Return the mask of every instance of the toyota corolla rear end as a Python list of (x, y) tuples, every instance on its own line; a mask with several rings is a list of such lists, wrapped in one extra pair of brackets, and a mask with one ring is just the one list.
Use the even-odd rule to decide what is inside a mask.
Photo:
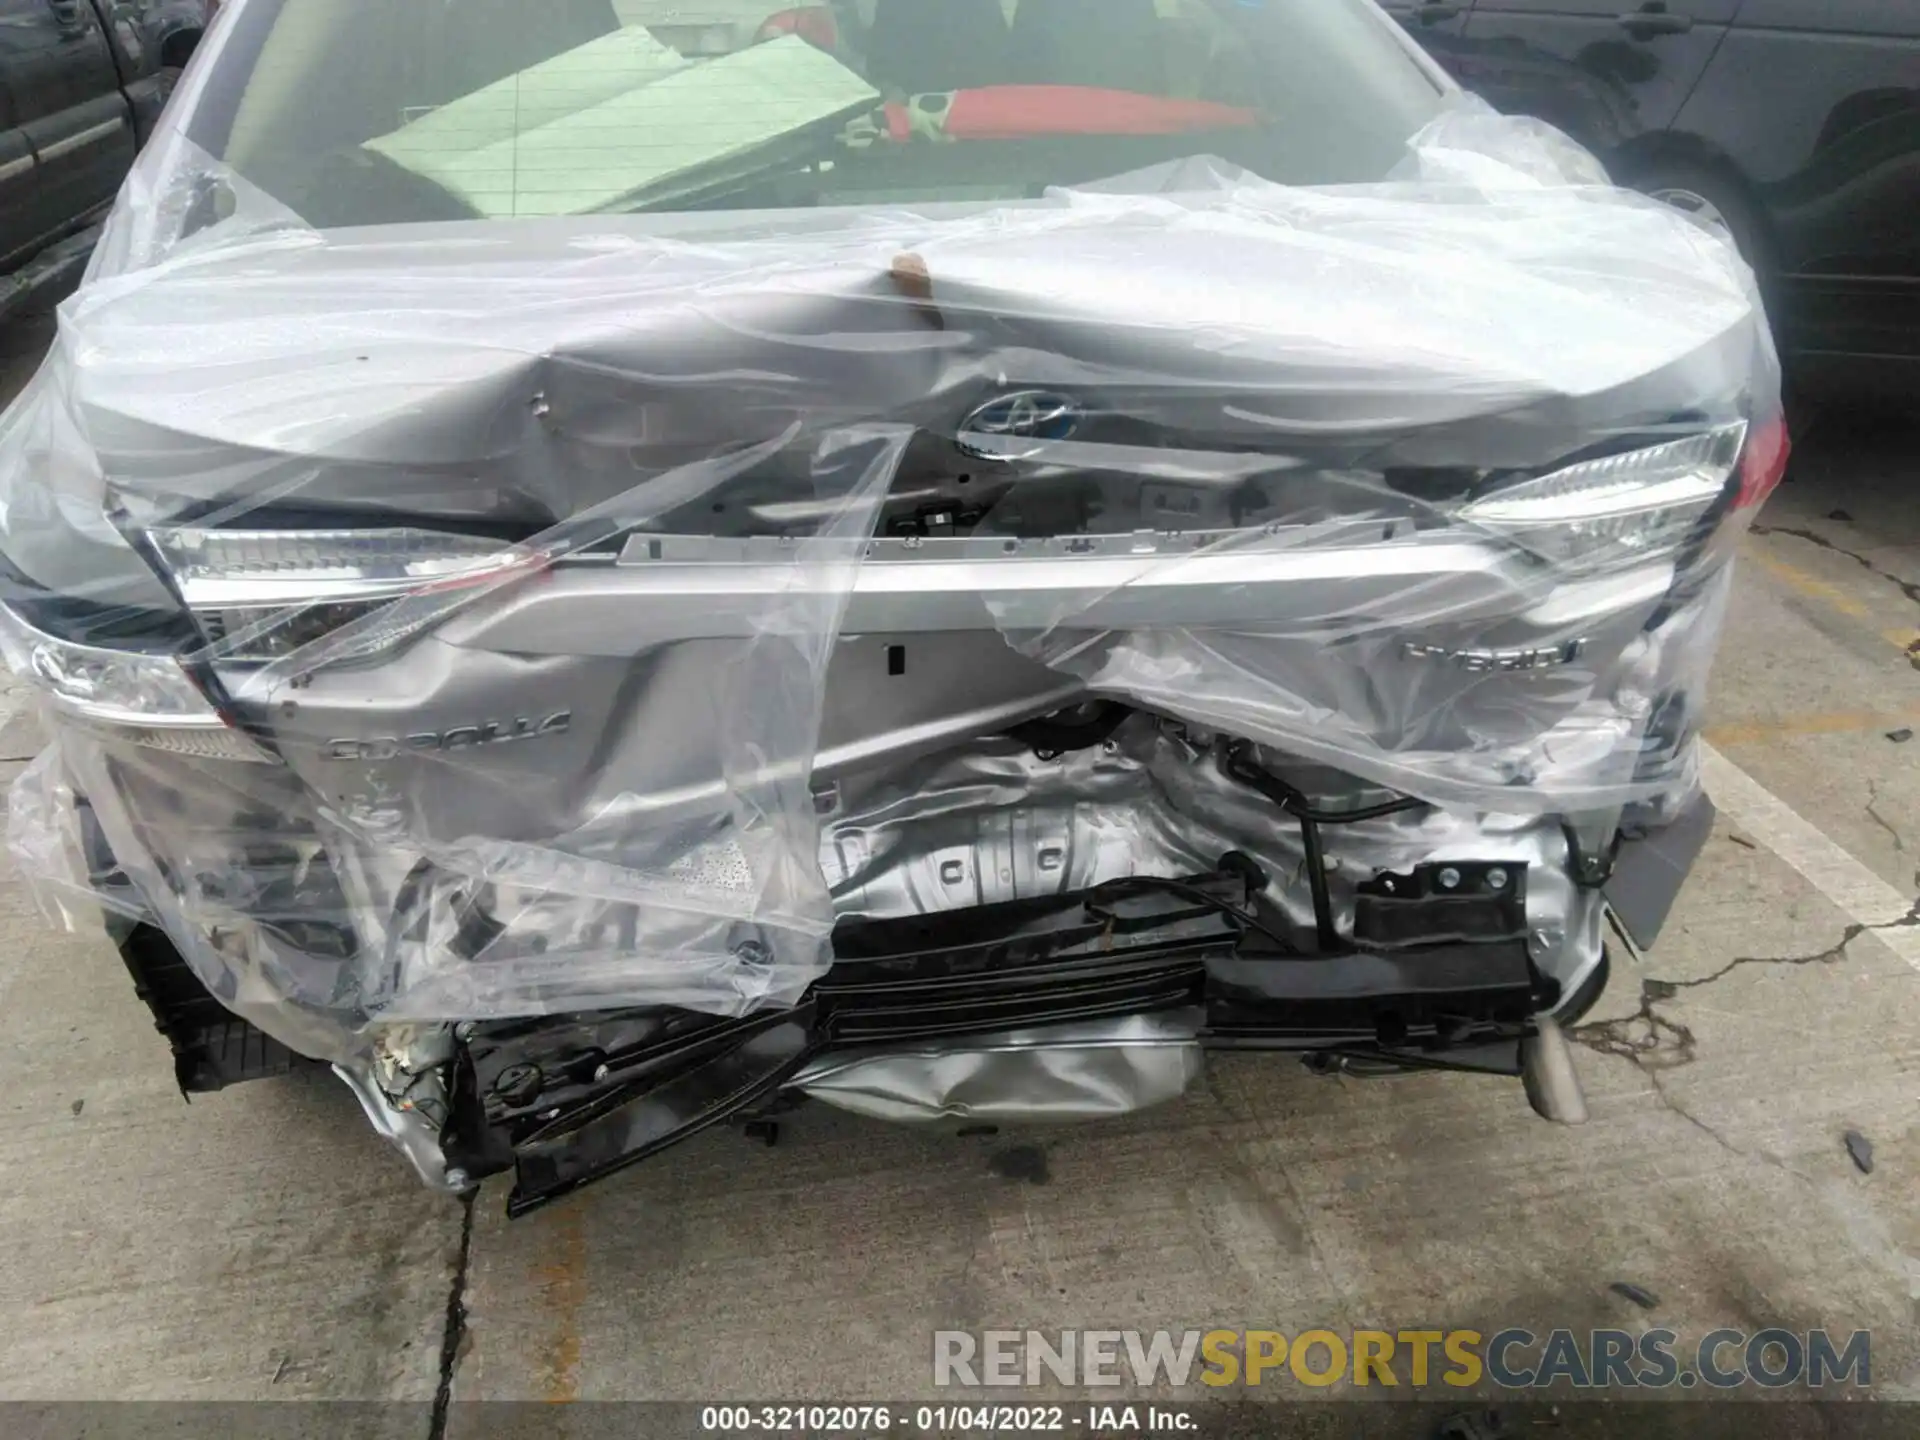
[(1359, 0), (1287, 15), (1209, 0), (1159, 0), (1083, 34), (1073, 4), (818, 6), (680, 50), (645, 6), (243, 0), (225, 11), (36, 380), (0, 425), (7, 661), (40, 691), (55, 742), (14, 793), (12, 848), (69, 917), (100, 909), (193, 1090), (325, 1060), (431, 1184), (456, 1189), (510, 1168), (517, 1214), (719, 1123), (757, 1123), (806, 1097), (895, 1120), (1051, 1121), (1129, 1110), (1177, 1096), (1222, 1047), (1375, 1073), (1435, 1067), (1517, 1078), (1549, 1119), (1584, 1113), (1565, 1033), (1606, 985), (1609, 935), (1651, 945), (1713, 818), (1694, 773), (1695, 736), (1737, 539), (1786, 463), (1776, 367), (1749, 274), (1713, 236), (1616, 190), (1564, 139), (1475, 109)]

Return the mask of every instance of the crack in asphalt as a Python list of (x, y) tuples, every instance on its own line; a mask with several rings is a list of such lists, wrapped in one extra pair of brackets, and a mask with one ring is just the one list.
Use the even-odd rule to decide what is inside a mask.
[(1776, 965), (1795, 967), (1839, 961), (1857, 936), (1875, 927), (1857, 923), (1849, 925), (1838, 942), (1827, 949), (1810, 955), (1779, 957), (1737, 957), (1712, 974), (1691, 980), (1675, 981), (1649, 977), (1642, 980), (1639, 1008), (1627, 1018), (1578, 1025), (1568, 1032), (1571, 1040), (1597, 1052), (1623, 1059), (1650, 1074), (1691, 1064), (1697, 1057), (1697, 1041), (1689, 1027), (1660, 1013), (1656, 1007), (1685, 990), (1712, 985), (1737, 969), (1750, 965)]
[(1657, 1007), (1685, 990), (1709, 986), (1747, 965), (1803, 966), (1838, 963), (1862, 934), (1920, 927), (1920, 898), (1919, 894), (1905, 916), (1880, 924), (1850, 923), (1835, 945), (1808, 955), (1775, 957), (1737, 957), (1707, 976), (1680, 982), (1649, 977), (1642, 980), (1640, 1003), (1634, 1014), (1622, 1019), (1577, 1025), (1566, 1032), (1570, 1040), (1592, 1051), (1627, 1061), (1647, 1077), (1658, 1103), (1734, 1156), (1763, 1163), (1812, 1184), (1811, 1178), (1769, 1150), (1745, 1148), (1677, 1101), (1665, 1085), (1664, 1073), (1693, 1064), (1698, 1054), (1698, 1041), (1688, 1026), (1660, 1012)]
[[(1752, 528), (1753, 533), (1763, 535), (1785, 535), (1803, 540), (1852, 560), (1875, 576), (1895, 586), (1914, 604), (1920, 605), (1920, 582), (1908, 581), (1882, 568), (1866, 557), (1816, 532), (1801, 528), (1782, 526), (1764, 526), (1755, 524)], [(1914, 647), (1910, 647), (1909, 654), (1920, 660), (1920, 641)]]
[[(1567, 1032), (1570, 1040), (1598, 1053), (1626, 1060), (1653, 1078), (1658, 1091), (1658, 1072), (1685, 1067), (1697, 1059), (1698, 1043), (1689, 1026), (1662, 1013), (1657, 1007), (1684, 991), (1713, 985), (1738, 969), (1752, 965), (1795, 967), (1836, 963), (1845, 958), (1852, 943), (1863, 934), (1920, 927), (1920, 896), (1901, 918), (1877, 924), (1850, 923), (1836, 943), (1817, 953), (1793, 956), (1737, 957), (1710, 974), (1690, 980), (1642, 979), (1638, 1010), (1624, 1018), (1576, 1025)], [(1701, 1128), (1709, 1128), (1676, 1107), (1662, 1091), (1662, 1100)]]
[(1876, 807), (1878, 799), (1877, 784), (1869, 780), (1869, 797), (1864, 812), (1892, 837), (1897, 851), (1905, 852), (1906, 847), (1901, 831), (1878, 812)]
[(428, 1440), (445, 1440), (456, 1368), (467, 1331), (467, 1310), (465, 1300), (471, 1252), (477, 1191), (469, 1191), (460, 1197), (463, 1211), (458, 1252), (446, 1307), (436, 1389), (432, 1406)]
[(1578, 1024), (1566, 1032), (1570, 1040), (1591, 1050), (1625, 1060), (1647, 1073), (1685, 1066), (1697, 1059), (1697, 1041), (1690, 1028), (1657, 1012), (1654, 1006), (1676, 994), (1679, 987), (1670, 982), (1650, 978), (1642, 980), (1640, 1003), (1635, 1013), (1623, 1019)]
[(1779, 1157), (1763, 1149), (1749, 1149), (1735, 1143), (1719, 1130), (1680, 1104), (1668, 1091), (1657, 1070), (1645, 1070), (1657, 1100), (1661, 1106), (1707, 1136), (1719, 1147), (1736, 1157), (1763, 1162), (1797, 1178), (1810, 1181), (1810, 1177), (1797, 1170)]
[(1643, 978), (1639, 1008), (1625, 1019), (1577, 1025), (1567, 1032), (1570, 1040), (1598, 1053), (1626, 1060), (1647, 1077), (1658, 1104), (1709, 1138), (1715, 1145), (1734, 1156), (1763, 1163), (1811, 1184), (1811, 1178), (1769, 1150), (1744, 1147), (1682, 1104), (1668, 1090), (1663, 1074), (1692, 1064), (1698, 1057), (1698, 1041), (1688, 1026), (1661, 1013), (1656, 1007), (1683, 991), (1713, 985), (1736, 970), (1749, 965), (1805, 966), (1836, 963), (1845, 958), (1852, 943), (1863, 934), (1920, 925), (1920, 896), (1905, 916), (1876, 925), (1850, 923), (1834, 945), (1813, 954), (1778, 957), (1737, 957), (1708, 976), (1682, 981)]

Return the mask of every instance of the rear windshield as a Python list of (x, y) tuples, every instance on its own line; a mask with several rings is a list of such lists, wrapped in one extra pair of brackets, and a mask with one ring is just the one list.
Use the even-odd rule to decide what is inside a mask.
[(1370, 0), (833, 0), (785, 6), (781, 0), (245, 0), (228, 19), (187, 127), (195, 142), (317, 226), (669, 210), (1022, 199), (1169, 160), (1207, 153), (1289, 184), (1380, 179), (1442, 102), (1442, 91)]

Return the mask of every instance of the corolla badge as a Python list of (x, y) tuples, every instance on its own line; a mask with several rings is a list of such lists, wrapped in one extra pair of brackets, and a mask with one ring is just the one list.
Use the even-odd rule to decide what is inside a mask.
[(955, 442), (963, 452), (978, 458), (1007, 461), (1030, 457), (1048, 444), (1067, 440), (1076, 432), (1085, 414), (1077, 402), (1064, 395), (1040, 390), (1025, 390), (1002, 395), (974, 409), (962, 421)]
[(494, 721), (434, 732), (420, 732), (404, 736), (382, 736), (334, 739), (326, 744), (324, 752), (328, 760), (364, 762), (392, 760), (402, 755), (458, 751), (479, 746), (489, 746), (568, 734), (571, 729), (571, 711), (562, 711), (542, 719), (527, 716), (505, 723)]

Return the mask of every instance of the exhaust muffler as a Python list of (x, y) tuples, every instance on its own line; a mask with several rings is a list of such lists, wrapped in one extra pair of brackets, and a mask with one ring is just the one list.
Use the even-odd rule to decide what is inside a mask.
[(1545, 1014), (1536, 1017), (1534, 1033), (1522, 1043), (1522, 1079), (1529, 1102), (1537, 1114), (1554, 1123), (1570, 1125), (1584, 1124), (1589, 1117), (1584, 1094), (1565, 1032), (1555, 1019)]

